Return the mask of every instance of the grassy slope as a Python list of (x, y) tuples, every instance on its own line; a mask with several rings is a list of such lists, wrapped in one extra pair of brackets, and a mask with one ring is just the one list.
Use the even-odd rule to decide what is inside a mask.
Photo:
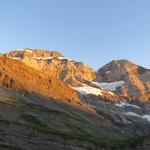
[[(118, 130), (110, 126), (106, 123), (101, 123), (103, 122), (99, 121), (95, 123), (93, 118), (93, 123), (90, 122), (86, 119), (84, 119), (72, 111), (72, 113), (69, 112), (64, 110), (54, 108), (54, 109), (50, 108), (47, 106), (27, 102), (23, 99), (21, 98), (17, 98), (13, 96), (9, 96), (5, 93), (6, 98), (6, 94), (10, 99), (18, 101), (15, 103), (17, 104), (5, 109), (12, 109), (12, 113), (14, 113), (13, 117), (5, 117), (2, 113), (0, 121), (9, 124), (16, 124), (20, 126), (25, 126), (30, 128), (34, 131), (33, 132), (58, 135), (64, 139), (73, 139), (81, 141), (87, 141), (99, 147), (103, 147), (107, 149), (125, 149), (130, 147), (131, 148), (135, 147), (137, 144), (141, 144), (143, 143), (143, 139), (142, 137), (138, 138), (131, 138), (126, 135), (127, 134), (123, 134)], [(114, 139), (109, 137), (109, 133), (110, 131), (113, 135), (118, 134), (121, 138), (117, 139), (117, 138)], [(103, 132), (108, 133), (108, 137), (106, 134), (103, 138), (102, 136)], [(92, 119), (91, 116), (90, 119)], [(2, 94), (1, 97), (2, 99)]]

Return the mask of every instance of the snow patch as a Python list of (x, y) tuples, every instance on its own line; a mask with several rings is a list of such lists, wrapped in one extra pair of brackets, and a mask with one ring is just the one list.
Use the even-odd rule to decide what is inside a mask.
[(22, 58), (20, 57), (12, 57), (8, 56), (8, 58), (16, 60), (22, 60)]
[(126, 84), (125, 83), (124, 81), (114, 81), (116, 82), (104, 83), (106, 82), (101, 83), (97, 82), (91, 82), (94, 84), (99, 87), (101, 87), (108, 90), (115, 91), (118, 86), (119, 88), (122, 84)]
[(54, 57), (34, 57), (34, 59), (41, 60), (49, 60), (53, 58)]
[(140, 107), (136, 105), (125, 103), (121, 103), (119, 104), (115, 104), (116, 106), (121, 107), (132, 107), (140, 109)]
[(69, 61), (71, 60), (65, 57), (56, 57), (60, 60), (69, 60)]
[(114, 95), (115, 95), (113, 92), (109, 91), (108, 92), (109, 94)]
[(56, 57), (60, 60), (63, 60), (67, 58), (64, 57)]
[(33, 52), (32, 50), (24, 49), (23, 51), (30, 53), (34, 53)]
[(142, 116), (142, 118), (147, 119), (150, 123), (150, 115), (145, 114), (145, 115)]
[(127, 112), (126, 115), (139, 117), (142, 118), (141, 116), (133, 112)]
[(106, 71), (105, 74), (108, 74), (112, 71)]
[(83, 86), (81, 87), (72, 87), (73, 89), (79, 92), (84, 95), (91, 94), (96, 95), (99, 96), (97, 95), (102, 95), (102, 90), (101, 90), (97, 88), (93, 87), (83, 84)]
[(146, 119), (149, 123), (150, 121), (150, 115), (146, 114), (142, 116), (137, 114), (133, 112), (127, 112), (126, 115), (131, 116), (140, 117), (138, 118)]
[(64, 57), (34, 57), (34, 59), (41, 60), (50, 60), (54, 58), (56, 59), (63, 60), (70, 60)]

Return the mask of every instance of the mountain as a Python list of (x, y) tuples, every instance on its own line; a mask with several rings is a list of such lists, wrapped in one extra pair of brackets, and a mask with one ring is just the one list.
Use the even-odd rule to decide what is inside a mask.
[(97, 74), (97, 80), (95, 81), (102, 82), (106, 82), (108, 83), (118, 81), (122, 81), (123, 83), (121, 86), (116, 89), (115, 93), (125, 96), (126, 96), (130, 97), (130, 101), (131, 100), (146, 102), (150, 100), (150, 70), (143, 67), (137, 65), (127, 60), (121, 60), (115, 61), (115, 60), (107, 64), (98, 70)]
[(83, 63), (68, 59), (57, 51), (50, 51), (39, 49), (34, 49), (24, 48), (26, 49), (13, 50), (8, 53), (0, 55), (0, 149), (5, 150), (10, 150), (14, 149), (23, 150), (55, 150), (85, 150), (89, 149), (94, 150), (124, 150), (150, 150), (149, 140), (150, 142), (150, 112), (149, 93), (148, 86), (150, 77), (149, 70), (134, 64), (132, 62), (125, 60), (113, 61), (107, 64), (96, 72), (94, 70)]
[(38, 70), (43, 72), (49, 75), (50, 76), (54, 76), (63, 81), (73, 86), (76, 86), (82, 84), (79, 82), (84, 82), (84, 80), (86, 80), (90, 81), (96, 78), (96, 74), (94, 70), (93, 70), (82, 62), (76, 62), (65, 57), (61, 54), (59, 52), (53, 51), (49, 51), (37, 49), (23, 49), (21, 50), (12, 51), (6, 55), (8, 56), (8, 57), (16, 59), (19, 59), (26, 64), (31, 67)]
[(53, 77), (51, 77), (31, 68), (20, 61), (11, 59), (5, 56), (0, 56), (0, 85), (3, 87), (11, 88), (15, 91), (23, 93), (30, 92), (36, 93), (41, 95), (56, 99), (68, 100), (76, 102), (80, 100), (79, 99), (76, 93), (68, 86), (61, 81)]
[[(24, 63), (28, 66), (50, 76), (54, 77), (66, 83), (78, 92), (81, 93), (86, 90), (89, 98), (87, 99), (90, 99), (90, 95), (96, 95), (98, 100), (99, 99), (100, 99), (112, 101), (116, 102), (125, 101), (124, 97), (119, 96), (112, 92), (101, 88), (97, 86), (92, 83), (93, 80), (96, 79), (96, 72), (82, 62), (77, 62), (73, 60), (71, 60), (67, 58), (58, 52), (54, 51), (50, 51), (38, 49), (34, 49), (24, 48), (26, 49), (16, 50), (11, 51), (5, 55), (11, 59), (16, 59)], [(99, 93), (100, 92), (102, 94), (97, 94), (97, 92)], [(84, 86), (82, 85), (86, 85), (86, 87)]]

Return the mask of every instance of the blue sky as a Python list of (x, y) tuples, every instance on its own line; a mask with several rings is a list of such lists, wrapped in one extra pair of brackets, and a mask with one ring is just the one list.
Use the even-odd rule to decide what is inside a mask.
[(144, 66), (150, 68), (150, 13), (150, 0), (0, 0), (0, 53), (5, 52), (12, 49), (16, 49), (28, 47), (31, 48), (41, 48), (51, 50), (58, 50), (68, 57), (69, 57), (78, 61), (82, 61), (95, 69), (97, 69), (106, 63), (114, 59), (128, 59), (136, 63)]

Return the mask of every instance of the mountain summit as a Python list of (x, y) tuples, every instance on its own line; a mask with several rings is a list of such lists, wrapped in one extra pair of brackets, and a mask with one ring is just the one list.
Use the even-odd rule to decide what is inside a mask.
[(128, 96), (133, 100), (148, 101), (150, 98), (150, 70), (143, 67), (137, 65), (127, 60), (115, 60), (107, 64), (98, 70), (99, 82), (109, 82), (120, 81), (124, 81), (125, 85), (124, 83), (120, 88), (117, 89), (116, 93), (118, 93), (122, 95)]
[(91, 81), (92, 80), (96, 78), (96, 73), (89, 67), (88, 66), (81, 62), (76, 62), (65, 57), (61, 54), (59, 52), (53, 51), (49, 51), (38, 49), (23, 49), (19, 50), (14, 50), (7, 54), (8, 57), (14, 59), (18, 59), (25, 63), (27, 65), (35, 69), (43, 72), (49, 75), (50, 76), (54, 76), (63, 81), (73, 86), (75, 86), (79, 85), (85, 80)]

